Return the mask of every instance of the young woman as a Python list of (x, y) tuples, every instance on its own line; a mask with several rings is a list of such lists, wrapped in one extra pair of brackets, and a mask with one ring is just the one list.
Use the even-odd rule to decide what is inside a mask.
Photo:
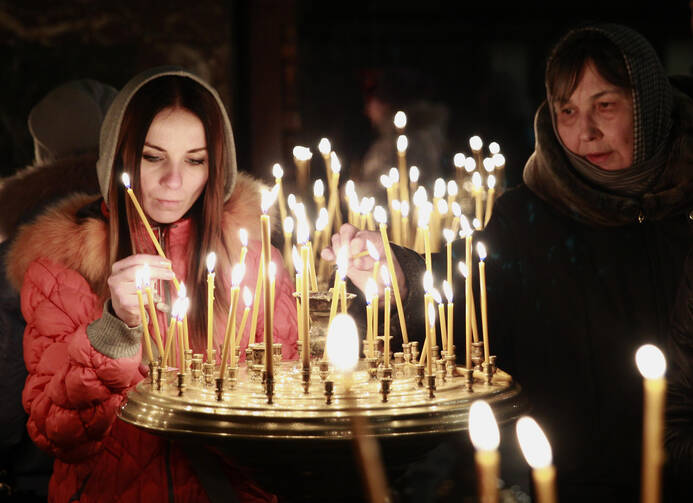
[[(160, 298), (159, 325), (167, 326), (166, 311), (174, 296), (172, 277), (185, 284), (191, 301), (188, 313), (190, 344), (195, 353), (206, 349), (206, 255), (213, 250), (217, 254), (215, 306), (215, 348), (221, 344), (229, 305), (230, 269), (240, 256), (239, 230), (244, 227), (250, 235), (243, 284), (254, 290), (260, 258), (260, 184), (237, 172), (232, 132), (224, 106), (214, 89), (190, 73), (174, 68), (159, 68), (137, 75), (118, 93), (103, 122), (97, 171), (102, 197), (73, 194), (21, 229), (8, 254), (8, 275), (17, 287), (21, 286), (22, 312), (27, 322), (24, 343), (28, 377), (22, 398), (29, 414), (28, 431), (38, 445), (56, 456), (50, 491), (50, 501), (208, 501), (208, 494), (195, 474), (198, 463), (191, 463), (178, 445), (116, 420), (116, 413), (130, 389), (145, 377), (147, 362), (142, 350), (143, 329), (136, 296), (135, 271), (147, 263)], [(281, 255), (273, 248), (272, 259), (277, 265), (274, 338), (283, 344), (284, 358), (296, 356), (296, 324), (291, 281), (281, 263)], [(272, 501), (226, 459), (219, 458), (212, 463), (222, 468), (226, 482), (241, 501)], [(161, 259), (121, 183), (122, 172), (128, 172), (135, 193), (168, 259)], [(264, 316), (261, 310), (256, 337), (262, 340)], [(247, 346), (249, 333), (241, 334), (241, 347)]]

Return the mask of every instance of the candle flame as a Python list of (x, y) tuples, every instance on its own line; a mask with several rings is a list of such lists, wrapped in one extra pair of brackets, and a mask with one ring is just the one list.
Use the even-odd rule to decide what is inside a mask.
[(441, 198), (445, 196), (446, 186), (445, 180), (442, 178), (437, 178), (434, 183), (434, 197), (437, 198)]
[(317, 231), (323, 231), (327, 227), (329, 219), (328, 212), (326, 208), (321, 208), (315, 225)]
[(176, 319), (180, 319), (178, 315), (182, 309), (182, 298), (177, 298), (173, 303), (171, 310), (171, 317)]
[(455, 201), (454, 200), (451, 206), (452, 212), (455, 217), (460, 218), (462, 214), (462, 212), (461, 207), (459, 203)]
[(275, 201), (278, 193), (279, 185), (275, 184), (271, 191), (263, 188), (261, 191), (261, 207), (263, 214), (266, 214), (269, 209)]
[(413, 199), (414, 204), (417, 208), (421, 206), (427, 199), (427, 194), (426, 190), (423, 186), (419, 186), (421, 187), (418, 187), (414, 194)]
[(448, 302), (448, 303), (452, 303), (453, 301), (453, 291), (450, 283), (446, 280), (444, 280), (443, 283), (443, 290), (445, 295)]
[(495, 164), (492, 158), (484, 158), (482, 163), (484, 167), (485, 170), (489, 173), (493, 172), (495, 168)]
[(293, 150), (293, 154), (296, 159), (300, 161), (309, 161), (312, 157), (312, 153), (308, 147), (302, 146), (295, 146)]
[(318, 149), (323, 156), (327, 156), (331, 151), (331, 145), (330, 141), (326, 138), (323, 137), (319, 142), (318, 147)]
[(396, 199), (393, 199), (391, 203), (393, 211), (400, 211), (400, 201)]
[(409, 179), (411, 183), (417, 183), (419, 179), (420, 175), (420, 171), (418, 167), (414, 165), (410, 167), (409, 172)]
[(434, 303), (429, 303), (428, 308), (428, 320), (430, 328), (435, 326), (436, 316), (435, 308), (433, 304)]
[(297, 202), (296, 200), (296, 196), (292, 193), (290, 193), (287, 197), (287, 205), (292, 212), (295, 212), (295, 207)]
[(243, 247), (247, 247), (248, 243), (248, 232), (245, 228), (241, 228), (239, 231), (239, 238)]
[(473, 230), (471, 226), (470, 225), (469, 221), (465, 215), (461, 215), (460, 218), (460, 227), (461, 225), (460, 236), (463, 237), (467, 237), (467, 236), (472, 234)]
[(313, 193), (315, 198), (319, 198), (324, 197), (324, 185), (323, 180), (319, 179), (314, 182)]
[(494, 163), (497, 168), (502, 168), (505, 164), (505, 158), (502, 154), (498, 153), (493, 155)]
[(361, 214), (365, 214), (369, 212), (370, 208), (370, 199), (364, 196), (361, 200), (359, 207), (359, 211)]
[(325, 345), (325, 349), (328, 359), (335, 370), (339, 372), (351, 372), (356, 368), (359, 358), (359, 344), (357, 327), (352, 317), (347, 314), (339, 313), (334, 318), (329, 327)]
[(348, 250), (345, 245), (338, 250), (336, 260), (337, 268), (337, 272), (343, 280), (346, 276), (348, 268), (349, 256)]
[(308, 222), (306, 218), (300, 218), (298, 221), (296, 233), (297, 243), (301, 244), (305, 244), (309, 239), (310, 231)]
[(395, 167), (391, 167), (389, 171), (389, 177), (393, 184), (399, 183), (400, 179), (399, 172), (397, 168)]
[(410, 208), (408, 201), (405, 201), (401, 202), (401, 213), (403, 218), (407, 218), (409, 216)]
[(500, 147), (498, 143), (494, 141), (488, 145), (489, 152), (492, 154), (498, 154), (500, 151)]
[(494, 175), (489, 175), (487, 181), (487, 185), (489, 189), (494, 189), (496, 184), (496, 179)]
[(281, 179), (283, 176), (284, 172), (280, 164), (276, 162), (273, 166), (272, 170), (273, 176), (277, 179)]
[(459, 271), (464, 278), (466, 279), (468, 275), (468, 269), (464, 261), (459, 261), (458, 263), (458, 267)]
[(454, 240), (455, 234), (451, 229), (450, 229), (447, 228), (443, 230), (443, 236), (447, 243), (449, 243)]
[(140, 267), (140, 269), (136, 269), (135, 274), (136, 289), (141, 291), (143, 284), (143, 271)]
[(179, 297), (175, 303), (179, 303), (178, 309), (176, 311), (177, 315), (177, 319), (179, 322), (184, 320), (188, 310), (190, 301), (187, 297)]
[(269, 264), (268, 271), (270, 279), (270, 281), (275, 281), (277, 270), (277, 266), (272, 260)]
[(384, 174), (380, 176), (380, 183), (387, 189), (388, 189), (394, 184), (388, 175)]
[(406, 136), (407, 135), (399, 135), (397, 139), (397, 148), (398, 152), (402, 153), (406, 151), (408, 146), (408, 140)]
[(302, 261), (299, 253), (295, 244), (292, 248), (292, 258), (296, 274), (302, 274), (303, 267), (302, 266)]
[(477, 250), (480, 260), (482, 261), (486, 259), (487, 253), (485, 246), (482, 242), (478, 242), (477, 245)]
[(439, 290), (435, 288), (430, 289), (430, 293), (434, 300), (437, 304), (441, 304), (443, 302), (441, 294)]
[(245, 265), (238, 263), (233, 266), (232, 271), (232, 286), (237, 287), (239, 286), (244, 276), (245, 272)]
[(381, 279), (385, 288), (390, 286), (390, 277), (389, 270), (385, 267), (381, 267), (380, 269)]
[(481, 138), (477, 135), (470, 137), (469, 142), (470, 148), (475, 152), (479, 151), (481, 150), (483, 146), (483, 142)]
[(148, 264), (144, 264), (143, 268), (142, 269), (142, 280), (144, 287), (146, 287), (150, 286), (150, 279), (151, 277), (150, 272), (150, 268)]
[(360, 210), (358, 198), (356, 194), (352, 195), (354, 196), (348, 199), (348, 205), (351, 212), (356, 213), (360, 213)]
[(472, 443), (477, 451), (493, 451), (497, 449), (500, 441), (500, 435), (497, 423), (490, 406), (484, 400), (477, 400), (472, 405), (469, 412), (469, 432)]
[(207, 256), (206, 260), (206, 264), (208, 272), (209, 273), (211, 274), (214, 270), (216, 263), (217, 258), (215, 252), (210, 252)]
[(472, 182), (476, 190), (480, 190), (482, 186), (482, 181), (481, 174), (477, 171), (475, 171), (472, 176)]
[(645, 379), (658, 379), (664, 376), (666, 369), (666, 360), (661, 350), (657, 347), (651, 344), (645, 344), (638, 349), (635, 356), (637, 367)]
[(396, 128), (401, 129), (402, 129), (406, 126), (407, 122), (407, 118), (406, 114), (402, 111), (397, 111), (395, 115), (394, 116), (394, 124)]
[(536, 421), (532, 418), (527, 416), (523, 416), (516, 422), (516, 432), (521, 449), (528, 464), (534, 469), (545, 468), (551, 465), (552, 461), (552, 450), (547, 438), (543, 431)]
[(480, 219), (476, 218), (474, 218), (472, 224), (475, 230), (480, 230), (482, 229), (482, 225)]
[(355, 183), (350, 179), (346, 181), (345, 188), (345, 193), (348, 198), (353, 197), (357, 198), (357, 192), (356, 194)]
[(469, 173), (473, 172), (476, 168), (476, 162), (474, 158), (472, 157), (467, 157), (465, 160), (465, 171)]
[(456, 168), (461, 168), (465, 166), (465, 161), (466, 159), (464, 154), (462, 153), (455, 153), (453, 159), (453, 163)]
[(426, 201), (419, 206), (418, 220), (417, 225), (421, 228), (426, 228), (429, 223), (433, 205), (430, 202)]
[(440, 199), (437, 203), (437, 207), (439, 214), (444, 215), (446, 215), (448, 211), (449, 207), (447, 201), (444, 199)]
[(428, 293), (433, 289), (433, 279), (432, 272), (430, 271), (426, 271), (423, 276), (423, 283), (424, 291)]
[(383, 224), (387, 223), (387, 216), (385, 210), (379, 205), (374, 208), (373, 215), (376, 222), (380, 224)]
[(339, 173), (341, 170), (341, 163), (335, 152), (331, 152), (330, 155), (330, 167), (334, 174), (335, 173)]
[(290, 216), (288, 216), (284, 219), (283, 226), (284, 233), (290, 236), (293, 232), (294, 228), (294, 219)]
[(366, 240), (366, 244), (369, 255), (374, 261), (379, 261), (380, 259), (380, 255), (377, 249), (374, 244), (370, 240)]
[(449, 180), (447, 184), (447, 191), (449, 196), (453, 197), (457, 196), (458, 192), (458, 186), (455, 180)]
[(246, 286), (244, 286), (243, 291), (243, 300), (246, 307), (247, 308), (248, 308), (252, 305), (253, 299), (252, 293), (251, 293), (250, 289)]
[(371, 303), (372, 298), (376, 295), (378, 290), (376, 281), (370, 276), (367, 281), (365, 290), (366, 302)]
[(127, 189), (130, 189), (131, 187), (129, 174), (124, 172), (122, 175), (122, 181), (124, 185)]

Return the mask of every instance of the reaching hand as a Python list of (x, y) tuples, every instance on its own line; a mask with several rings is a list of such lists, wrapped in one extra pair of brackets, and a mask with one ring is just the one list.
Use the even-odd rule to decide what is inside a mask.
[(151, 283), (158, 280), (172, 280), (174, 276), (170, 266), (170, 261), (163, 259), (159, 256), (142, 254), (133, 255), (114, 263), (108, 280), (113, 310), (117, 317), (131, 327), (137, 326), (142, 322), (137, 298), (136, 271), (145, 265), (149, 265)]
[[(387, 268), (384, 246), (380, 232), (361, 230), (350, 224), (344, 224), (331, 238), (332, 246), (324, 248), (321, 252), (321, 258), (330, 261), (335, 261), (339, 249), (346, 246), (348, 251), (349, 261), (347, 275), (361, 291), (365, 292), (366, 284), (372, 273), (375, 261), (370, 255), (362, 252), (367, 252), (367, 241), (371, 242), (379, 255), (381, 266)], [(401, 296), (405, 298), (407, 289), (405, 277), (394, 254), (392, 258)], [(381, 276), (377, 279), (379, 291), (383, 289)]]

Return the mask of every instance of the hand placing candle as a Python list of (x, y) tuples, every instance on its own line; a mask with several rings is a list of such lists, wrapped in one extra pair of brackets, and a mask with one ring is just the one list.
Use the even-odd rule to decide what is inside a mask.
[(472, 443), (476, 449), (475, 460), (477, 471), (478, 491), (480, 503), (498, 503), (498, 481), (500, 461), (500, 457), (497, 449), (500, 441), (500, 435), (497, 423), (489, 404), (482, 400), (477, 400), (471, 405), (469, 413), (469, 432)]
[(537, 503), (555, 503), (557, 499), (555, 483), (555, 469), (552, 463), (552, 454), (551, 447), (544, 433), (534, 419), (524, 416), (516, 424), (516, 432), (520, 446), (526, 460), (531, 467)]

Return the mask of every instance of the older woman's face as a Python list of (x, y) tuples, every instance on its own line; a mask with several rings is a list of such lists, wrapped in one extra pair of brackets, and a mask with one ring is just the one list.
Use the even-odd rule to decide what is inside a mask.
[(160, 223), (172, 223), (181, 218), (192, 206), (202, 192), (208, 179), (208, 159), (204, 126), (198, 117), (186, 109), (178, 108), (166, 108), (155, 116), (146, 135), (140, 168), (140, 177), (142, 196), (142, 206), (149, 217)]
[(554, 111), (556, 116), (558, 133), (564, 145), (573, 153), (583, 157), (600, 168), (610, 171), (622, 170), (631, 166), (633, 161), (633, 105), (631, 93), (606, 81), (597, 71), (593, 64), (588, 61), (576, 88), (566, 103), (554, 102)]

